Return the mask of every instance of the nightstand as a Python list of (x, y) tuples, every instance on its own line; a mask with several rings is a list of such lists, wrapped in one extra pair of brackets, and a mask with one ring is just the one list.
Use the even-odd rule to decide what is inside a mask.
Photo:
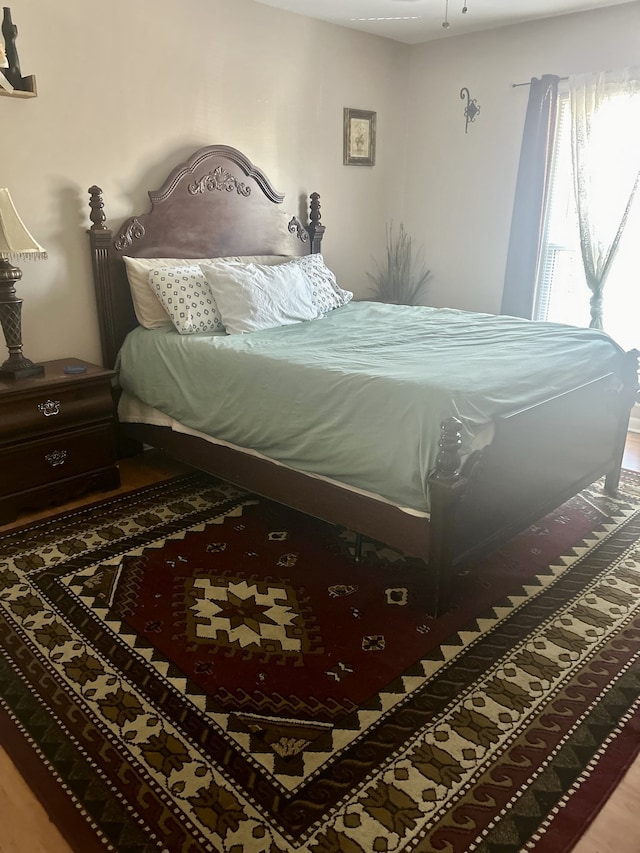
[[(86, 491), (114, 489), (121, 483), (116, 458), (112, 382), (113, 372), (74, 358), (45, 362), (45, 375), (17, 381), (0, 378), (0, 524), (13, 520), (20, 511), (67, 501)], [(68, 374), (63, 371), (65, 366), (73, 368), (86, 367), (85, 372)]]

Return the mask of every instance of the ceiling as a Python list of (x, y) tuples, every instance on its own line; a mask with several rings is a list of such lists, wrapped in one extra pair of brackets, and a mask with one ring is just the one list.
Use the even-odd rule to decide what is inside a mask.
[[(506, 25), (620, 4), (631, 0), (465, 0), (426, 0), (256, 0), (260, 3), (339, 25), (349, 27), (409, 44), (416, 44), (439, 38), (484, 30)], [(449, 28), (442, 27), (448, 2)], [(468, 9), (466, 13), (461, 12), (465, 4)]]

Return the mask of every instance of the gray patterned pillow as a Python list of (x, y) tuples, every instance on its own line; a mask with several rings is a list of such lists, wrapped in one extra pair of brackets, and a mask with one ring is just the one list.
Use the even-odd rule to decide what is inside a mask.
[(335, 275), (326, 265), (321, 254), (317, 253), (305, 256), (290, 262), (298, 265), (307, 278), (312, 289), (313, 301), (321, 314), (325, 314), (348, 303), (353, 297), (353, 293), (342, 289), (337, 283)]
[(184, 334), (224, 332), (225, 328), (210, 287), (199, 266), (195, 265), (160, 267), (149, 271), (149, 284), (165, 308), (178, 332)]

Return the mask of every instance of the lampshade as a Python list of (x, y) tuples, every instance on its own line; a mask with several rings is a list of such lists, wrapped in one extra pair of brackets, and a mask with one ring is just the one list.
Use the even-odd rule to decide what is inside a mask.
[(47, 257), (46, 251), (35, 239), (26, 228), (15, 207), (8, 189), (0, 187), (0, 257), (25, 259), (30, 258), (38, 259)]

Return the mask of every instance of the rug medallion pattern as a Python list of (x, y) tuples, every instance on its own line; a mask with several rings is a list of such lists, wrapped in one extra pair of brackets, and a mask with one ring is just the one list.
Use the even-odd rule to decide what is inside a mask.
[(371, 542), (361, 563), (354, 563), (352, 536), (198, 474), (19, 530), (0, 539), (0, 704), (74, 801), (104, 848), (120, 851), (223, 851), (229, 853), (381, 853), (548, 850), (550, 832), (560, 830), (593, 782), (594, 771), (635, 727), (640, 685), (640, 477), (625, 473), (619, 498), (606, 498), (596, 484), (493, 555), (461, 572), (457, 607), (436, 621), (428, 616), (421, 597), (421, 566)]

